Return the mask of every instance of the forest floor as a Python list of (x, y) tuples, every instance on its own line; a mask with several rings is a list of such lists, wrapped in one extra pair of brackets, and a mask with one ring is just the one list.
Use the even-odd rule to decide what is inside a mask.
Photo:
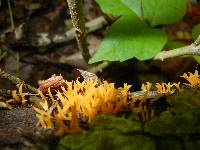
[[(39, 81), (48, 79), (54, 74), (59, 75), (61, 74), (65, 80), (69, 81), (76, 80), (76, 75), (73, 73), (76, 68), (90, 71), (96, 67), (89, 65), (84, 62), (79, 51), (74, 37), (56, 42), (51, 40), (57, 35), (61, 36), (72, 28), (72, 24), (66, 2), (66, 0), (59, 0), (55, 2), (51, 2), (43, 0), (33, 1), (18, 0), (17, 2), (11, 2), (14, 23), (11, 17), (10, 19), (8, 5), (5, 1), (1, 1), (0, 10), (0, 46), (1, 53), (5, 53), (4, 57), (0, 59), (0, 69), (15, 75), (34, 87), (39, 88)], [(60, 142), (61, 137), (55, 136), (52, 129), (45, 129), (40, 127), (36, 113), (33, 109), (31, 103), (26, 106), (15, 105), (12, 109), (4, 108), (0, 108), (0, 149), (8, 150), (19, 149), (57, 149), (83, 149), (80, 147), (76, 147), (74, 143), (72, 145), (66, 142), (69, 138), (78, 140), (79, 136), (84, 140), (86, 136), (88, 141), (92, 140), (96, 136), (102, 134), (96, 132), (95, 124), (90, 133), (85, 133), (76, 137), (67, 137)], [(133, 59), (123, 62), (112, 62), (105, 69), (94, 71), (99, 78), (115, 83), (116, 87), (121, 87), (126, 83), (132, 86), (130, 91), (140, 91), (142, 83), (150, 82), (152, 83), (169, 82), (176, 82), (180, 81), (180, 76), (187, 72), (192, 72), (199, 69), (197, 62), (193, 57), (181, 57), (179, 58), (172, 58), (163, 62), (151, 60), (141, 62), (135, 59)], [(161, 133), (154, 133), (150, 122), (148, 125), (140, 124), (138, 120), (133, 120), (130, 124), (129, 119), (124, 119), (120, 118), (111, 119), (124, 122), (131, 125), (137, 123), (139, 127), (133, 131), (130, 129), (133, 134), (129, 136), (129, 129), (122, 129), (121, 125), (116, 131), (112, 122), (102, 130), (113, 128), (114, 132), (106, 130), (105, 133), (110, 134), (110, 136), (103, 135), (99, 143), (103, 142), (106, 143), (103, 139), (113, 138), (112, 134), (116, 132), (116, 138), (122, 139), (122, 143), (128, 145), (124, 135), (134, 140), (140, 139), (146, 142), (147, 147), (143, 147), (142, 149), (164, 148), (165, 144), (162, 145), (162, 141), (167, 139), (169, 146), (174, 144), (180, 149), (192, 149), (192, 134), (199, 139), (200, 136), (198, 128), (190, 133), (183, 133), (188, 139), (179, 137), (172, 135), (174, 130), (169, 132), (173, 140), (169, 139), (170, 136), (162, 137), (165, 126), (161, 127)], [(192, 42), (191, 33), (192, 26), (198, 22), (200, 22), (200, 18), (191, 21), (191, 17), (186, 16), (185, 18), (176, 24), (165, 27), (171, 39), (187, 44)], [(106, 24), (102, 23), (102, 27), (87, 35), (90, 52), (94, 53), (105, 35), (105, 29), (112, 21), (108, 19)], [(85, 19), (88, 22), (105, 15), (100, 10), (99, 6), (92, 0), (86, 0), (84, 4)], [(0, 89), (12, 90), (16, 89), (15, 85), (6, 79), (0, 79)], [(0, 94), (0, 100), (4, 102), (10, 99), (11, 95), (6, 95)], [(195, 14), (200, 12), (200, 5), (197, 3), (191, 11)], [(108, 149), (114, 145), (108, 142), (108, 147), (101, 147), (98, 149)], [(42, 39), (42, 36), (37, 36), (41, 33), (48, 36), (48, 39)], [(164, 103), (155, 104), (158, 106), (168, 104), (165, 96)], [(98, 141), (95, 145), (89, 145), (86, 149), (92, 149), (93, 146), (98, 147)], [(141, 130), (146, 130), (145, 134), (138, 134)], [(189, 33), (189, 37), (179, 36), (184, 34)], [(189, 119), (194, 111), (189, 110)], [(15, 26), (14, 30), (10, 26), (13, 22)], [(174, 111), (170, 109), (166, 114), (167, 115)], [(174, 46), (169, 44), (167, 48), (170, 49)], [(200, 146), (199, 141), (197, 140), (195, 144)], [(87, 143), (81, 142), (82, 146), (87, 145)], [(160, 145), (154, 141), (161, 141)], [(189, 122), (195, 118), (186, 120)], [(101, 127), (97, 126), (99, 132)], [(196, 114), (198, 117), (199, 109)], [(101, 119), (103, 120), (106, 122), (105, 118)], [(200, 125), (198, 121), (196, 125)], [(183, 132), (181, 128), (180, 134)], [(198, 134), (195, 133), (198, 129)], [(69, 147), (65, 146), (69, 144)]]

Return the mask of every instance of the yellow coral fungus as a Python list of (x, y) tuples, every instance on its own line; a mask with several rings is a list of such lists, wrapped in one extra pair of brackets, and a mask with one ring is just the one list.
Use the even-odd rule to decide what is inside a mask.
[(11, 96), (12, 94), (12, 99), (8, 100), (7, 103), (16, 102), (18, 102), (19, 104), (19, 102), (23, 104), (24, 104), (28, 101), (25, 99), (25, 97), (27, 93), (23, 93), (23, 84), (20, 85), (18, 90), (19, 94), (18, 95), (16, 90), (13, 90)]
[(71, 105), (72, 118), (70, 124), (71, 133), (72, 132), (76, 132), (80, 131), (80, 127), (79, 126), (77, 114), (76, 110), (76, 106), (74, 104), (72, 107)]
[[(12, 102), (13, 100), (14, 98), (14, 100), (19, 102), (20, 100), (19, 95), (18, 97), (17, 92), (18, 91), (14, 90), (12, 92), (12, 98), (13, 96)], [(8, 101), (9, 102), (12, 100)]]
[(150, 90), (152, 86), (152, 83), (148, 82), (147, 81), (145, 86), (145, 84), (142, 84), (141, 89), (141, 90), (145, 92)]
[(132, 96), (131, 100), (130, 107), (132, 111), (133, 112), (139, 115), (143, 121), (144, 121), (148, 120), (149, 116), (149, 110), (148, 110), (146, 105), (147, 95), (149, 93), (144, 94), (146, 95), (140, 96)]
[(190, 86), (192, 87), (195, 86), (199, 86), (200, 84), (200, 78), (199, 80), (200, 75), (199, 75), (197, 70), (196, 69), (194, 74), (193, 74), (190, 72), (187, 73), (189, 74), (185, 73), (180, 77), (186, 78), (185, 79), (191, 84), (185, 84)]
[(23, 88), (23, 84), (22, 83), (19, 87), (19, 93), (21, 97), (22, 101), (22, 104), (25, 104), (27, 100), (25, 98), (26, 93), (23, 93), (22, 88)]
[[(116, 88), (114, 83), (109, 83), (106, 81), (104, 81), (99, 84), (93, 80), (87, 80), (83, 82), (77, 80), (70, 82), (65, 81), (64, 86), (62, 86), (56, 91), (56, 95), (52, 95), (50, 88), (48, 88), (48, 97), (39, 90), (39, 94), (41, 98), (41, 103), (43, 110), (34, 107), (34, 109), (37, 113), (37, 116), (42, 127), (48, 128), (55, 127), (57, 135), (62, 135), (66, 133), (78, 131), (80, 130), (79, 126), (79, 122), (81, 118), (85, 118), (85, 122), (89, 124), (91, 123), (94, 116), (100, 113), (110, 113), (115, 114), (124, 108), (128, 106), (132, 111), (132, 112), (136, 113), (145, 121), (150, 118), (153, 111), (150, 110), (150, 105), (148, 101), (147, 101), (149, 94), (153, 93), (150, 89), (155, 87), (158, 90), (154, 93), (164, 94), (171, 94), (176, 90), (180, 90), (180, 82), (176, 83), (157, 83), (154, 86), (149, 82), (142, 84), (141, 89), (143, 91), (138, 92), (138, 94), (134, 95), (130, 98), (129, 90), (131, 86), (124, 83), (124, 87)], [(190, 86), (200, 86), (198, 71), (195, 71), (195, 73), (184, 74), (181, 77), (185, 78), (190, 82)], [(16, 91), (13, 91), (13, 96), (16, 100), (20, 100), (23, 95), (22, 91), (18, 92), (22, 95), (20, 98), (16, 93)]]
[(43, 94), (42, 92), (38, 90), (39, 95), (41, 96), (42, 100), (40, 103), (40, 104), (46, 112), (48, 109), (49, 109), (47, 99)]
[(33, 107), (36, 112), (38, 113), (37, 116), (39, 120), (39, 121), (43, 128), (53, 128), (54, 126), (51, 119), (52, 119), (52, 117), (50, 113), (39, 109), (35, 107)]
[(167, 83), (161, 83), (163, 84), (158, 83), (157, 82), (155, 86), (157, 89), (157, 91), (163, 94), (168, 94), (172, 92), (171, 90), (174, 85), (179, 91), (180, 89), (180, 85), (179, 87), (180, 83), (181, 82), (177, 83), (173, 83), (172, 85), (169, 81), (168, 85)]
[[(92, 80), (88, 80), (84, 82), (79, 82), (78, 80), (70, 82), (66, 82), (67, 88), (61, 87), (61, 91), (57, 91), (56, 98), (52, 96), (49, 89), (49, 97), (53, 102), (57, 98), (57, 102), (53, 105), (56, 105), (54, 111), (51, 113), (47, 113), (50, 108), (46, 98), (41, 91), (39, 93), (42, 99), (41, 103), (44, 109), (45, 110), (40, 110), (34, 107), (38, 117), (39, 121), (44, 128), (54, 126), (50, 123), (54, 122), (54, 124), (57, 128), (57, 134), (62, 135), (62, 132), (77, 131), (79, 130), (78, 120), (78, 116), (86, 116), (88, 119), (88, 123), (92, 123), (91, 122), (94, 116), (98, 113), (117, 113), (123, 106), (127, 105), (128, 93), (131, 86), (126, 84), (125, 83), (123, 88), (115, 88), (114, 83), (108, 83), (107, 81), (103, 81), (100, 85), (97, 86), (97, 83)], [(70, 121), (70, 124), (67, 125), (65, 121)]]

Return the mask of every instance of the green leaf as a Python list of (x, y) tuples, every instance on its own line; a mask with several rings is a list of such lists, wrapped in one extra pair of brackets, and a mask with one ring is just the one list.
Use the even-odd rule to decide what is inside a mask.
[(149, 59), (156, 55), (163, 47), (167, 41), (166, 33), (159, 29), (153, 29), (146, 26), (136, 15), (132, 13), (132, 15), (128, 16), (123, 16), (119, 19), (107, 30), (107, 34), (103, 41), (98, 49), (97, 53), (90, 59), (89, 63), (93, 63), (104, 60), (115, 61), (124, 61), (135, 57), (140, 60), (144, 60)]
[[(194, 41), (200, 34), (200, 24), (199, 24), (195, 26), (194, 26), (192, 30), (192, 37)], [(200, 64), (200, 56), (194, 56), (195, 60), (199, 63), (197, 64)]]
[(200, 34), (200, 24), (197, 24), (199, 25), (194, 26), (192, 30), (192, 38), (195, 40)]
[(96, 0), (96, 1), (100, 6), (103, 12), (108, 14), (119, 15), (128, 15), (133, 12), (126, 6), (126, 5), (121, 2), (121, 0)]
[(134, 12), (141, 18), (142, 18), (142, 0), (121, 0), (122, 4), (123, 3), (128, 7)]
[(198, 64), (200, 64), (200, 56), (194, 56), (194, 57)]
[(174, 23), (180, 20), (184, 16), (186, 12), (187, 0), (142, 0), (142, 5), (144, 16), (145, 19), (149, 22), (151, 26), (162, 25)]
[(179, 41), (171, 41), (169, 40), (166, 44), (165, 48), (166, 46), (168, 50), (169, 49), (174, 49), (179, 48), (185, 46), (186, 46), (186, 44)]

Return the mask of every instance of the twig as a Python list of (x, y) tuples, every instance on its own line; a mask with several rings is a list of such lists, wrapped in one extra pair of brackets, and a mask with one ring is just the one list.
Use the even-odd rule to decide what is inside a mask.
[[(30, 35), (26, 33), (23, 28), (19, 29), (23, 31), (21, 31), (23, 35), (21, 35), (20, 38), (15, 36), (17, 35), (15, 34), (12, 35), (14, 36), (10, 37), (11, 39), (12, 45), (16, 44), (17, 45), (28, 46), (39, 47), (43, 47), (48, 46), (52, 44), (58, 44), (71, 41), (71, 40), (75, 39), (75, 29), (73, 28), (65, 31), (61, 33), (55, 33), (51, 34), (47, 32), (40, 33), (36, 33), (36, 36), (32, 35), (34, 37), (26, 37), (26, 35)], [(86, 32), (87, 34), (98, 30), (108, 24), (107, 20), (102, 16), (101, 16), (89, 21), (85, 24), (86, 28)], [(20, 27), (16, 27), (15, 30), (19, 30), (18, 28), (22, 27), (22, 24), (18, 26)], [(32, 39), (31, 41), (27, 41), (26, 43), (23, 42), (27, 40), (28, 39)], [(27, 24), (23, 24), (24, 27)], [(23, 38), (24, 36), (25, 38), (25, 39)], [(6, 35), (6, 32), (5, 33)]]
[[(137, 97), (141, 98), (145, 96), (147, 96), (144, 98), (148, 99), (151, 98), (155, 98), (164, 96), (166, 94), (163, 94), (155, 90), (155, 92), (153, 89), (152, 91), (148, 91), (148, 93), (144, 91), (129, 92), (128, 97), (129, 95), (129, 99), (130, 98), (134, 96), (139, 96)], [(175, 93), (177, 91), (174, 89), (172, 89), (170, 93), (166, 93), (169, 95), (171, 95)]]
[(200, 34), (199, 36), (195, 42), (188, 46), (186, 46), (179, 48), (167, 51), (163, 51), (157, 54), (154, 58), (156, 60), (161, 60), (163, 61), (165, 59), (179, 56), (188, 55), (200, 55)]
[(88, 49), (88, 45), (86, 40), (85, 23), (83, 12), (83, 0), (67, 0), (67, 1), (69, 8), (72, 20), (73, 25), (75, 29), (77, 43), (80, 51), (82, 52), (83, 58), (84, 58), (86, 62), (88, 62), (90, 58), (89, 50)]
[(20, 61), (23, 62), (35, 65), (41, 64), (45, 64), (48, 65), (53, 66), (67, 70), (66, 69), (72, 70), (71, 69), (75, 68), (75, 66), (73, 64), (61, 63), (51, 59), (45, 56), (40, 55), (36, 54), (37, 55), (32, 55), (31, 57), (29, 56), (24, 57), (26, 58), (21, 58)]
[(3, 96), (10, 96), (11, 94), (11, 90), (4, 89), (0, 89), (0, 95)]
[[(49, 43), (42, 43), (39, 45), (38, 46), (46, 46), (52, 43), (51, 42), (51, 41), (56, 44), (62, 43), (64, 42), (68, 42), (74, 39), (75, 37), (75, 29), (73, 28), (67, 31), (63, 34), (55, 34), (52, 39), (48, 39)], [(95, 19), (90, 21), (85, 24), (86, 28), (86, 33), (90, 33), (102, 28), (103, 27), (107, 24), (107, 23), (106, 19), (102, 16), (100, 17), (99, 17)], [(36, 46), (38, 45), (34, 45)]]
[(7, 0), (7, 3), (10, 17), (11, 27), (11, 31), (14, 31), (15, 27), (14, 22), (12, 10), (10, 2), (10, 0)]
[(106, 61), (104, 61), (100, 63), (93, 66), (89, 67), (89, 69), (87, 69), (87, 71), (95, 74), (99, 72), (100, 72), (104, 71), (102, 70), (106, 68), (110, 65), (110, 62)]
[(33, 93), (38, 93), (38, 90), (30, 85), (25, 83), (24, 81), (15, 76), (5, 72), (5, 71), (0, 70), (0, 77), (3, 78), (7, 79), (14, 83), (15, 84), (17, 85), (15, 86), (20, 86), (18, 85), (23, 84), (23, 87), (29, 91)]

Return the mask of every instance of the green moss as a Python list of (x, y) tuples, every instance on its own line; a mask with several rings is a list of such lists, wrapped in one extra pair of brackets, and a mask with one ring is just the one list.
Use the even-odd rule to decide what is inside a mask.
[(189, 150), (195, 150), (200, 149), (200, 136), (193, 136), (191, 137), (190, 137), (186, 139), (185, 140), (185, 146), (186, 148), (184, 149)]
[(131, 119), (127, 119), (123, 117), (118, 117), (111, 115), (106, 114), (104, 115), (100, 115), (95, 117), (93, 121), (93, 125), (92, 129), (88, 132), (84, 132), (77, 134), (66, 135), (60, 142), (58, 148), (58, 150), (70, 149), (71, 150), (121, 150), (119, 149), (128, 150), (154, 150), (155, 148), (155, 144), (153, 140), (151, 138), (141, 135), (129, 134), (135, 131), (140, 133), (142, 129), (141, 124), (139, 121), (135, 121)]
[(197, 86), (196, 88), (191, 88), (182, 92), (177, 93), (171, 96), (168, 96), (167, 98), (167, 102), (172, 106), (176, 108), (181, 107), (182, 109), (183, 107), (186, 108), (196, 109), (194, 108), (200, 109), (200, 90)]
[(142, 123), (139, 121), (134, 120), (130, 118), (126, 119), (125, 117), (117, 117), (113, 115), (103, 114), (101, 115), (99, 115), (94, 118), (92, 126), (93, 128), (93, 130), (115, 130), (120, 133), (128, 133), (138, 131), (142, 131)]
[(176, 138), (172, 137), (169, 137), (165, 138), (159, 138), (158, 142), (157, 140), (157, 145), (156, 149), (159, 150), (182, 150), (183, 148), (183, 144)]
[(176, 108), (178, 109), (173, 108), (169, 108), (168, 110), (162, 113), (161, 114), (159, 117), (154, 118), (145, 124), (145, 131), (154, 135), (164, 136), (169, 135), (181, 136), (187, 134), (189, 134), (200, 133), (200, 119), (199, 121), (200, 115), (200, 109), (196, 110), (194, 109)]
[(99, 130), (92, 132), (89, 136), (85, 134), (81, 134), (69, 135), (65, 136), (60, 142), (58, 148), (58, 150), (70, 149), (71, 150), (119, 150), (139, 150), (137, 149), (144, 150), (155, 150), (155, 145), (154, 141), (150, 138), (145, 136), (139, 135), (122, 135), (113, 130), (107, 131), (109, 130)]

